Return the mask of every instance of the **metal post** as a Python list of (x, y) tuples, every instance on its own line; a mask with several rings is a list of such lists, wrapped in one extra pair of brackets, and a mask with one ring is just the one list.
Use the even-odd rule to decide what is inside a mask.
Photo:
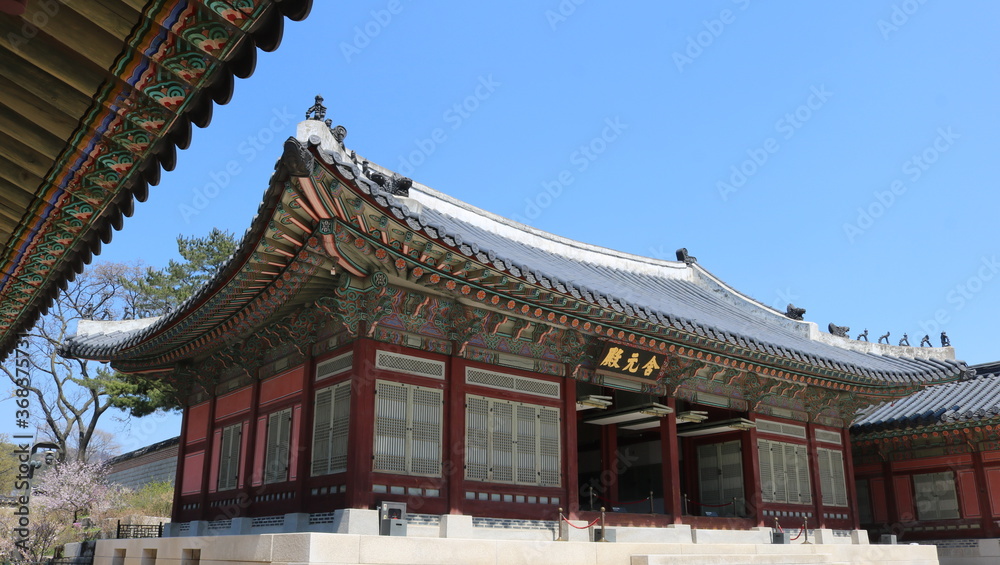
[(653, 493), (652, 489), (649, 493), (649, 500), (650, 514), (655, 514), (655, 509), (653, 495)]
[(684, 493), (683, 500), (683, 514), (685, 515), (689, 515), (688, 508), (688, 497), (687, 493)]
[(804, 544), (810, 544), (808, 536), (808, 518), (803, 518), (803, 531), (805, 538)]
[(601, 525), (601, 542), (607, 542), (607, 535), (605, 519), (605, 507), (601, 506), (601, 517), (600, 521)]
[(736, 497), (732, 497), (732, 499), (733, 513), (735, 517), (742, 517), (742, 513), (738, 511), (737, 504), (737, 499)]
[(568, 541), (567, 536), (562, 535), (566, 526), (564, 522), (563, 508), (561, 506), (558, 510), (559, 514), (557, 524), (557, 528), (558, 536), (556, 541)]

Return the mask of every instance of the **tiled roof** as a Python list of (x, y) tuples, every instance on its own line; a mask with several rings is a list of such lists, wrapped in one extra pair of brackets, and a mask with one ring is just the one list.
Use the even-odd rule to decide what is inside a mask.
[(852, 430), (859, 433), (890, 428), (910, 428), (989, 419), (1000, 416), (1000, 374), (980, 375), (970, 380), (929, 386), (910, 396), (872, 408), (853, 424)]
[(926, 382), (956, 377), (964, 372), (966, 365), (944, 353), (951, 349), (888, 346), (841, 338), (819, 331), (814, 323), (796, 321), (733, 290), (699, 265), (639, 257), (560, 238), (474, 208), (416, 183), (410, 193), (418, 203), (418, 212), (410, 206), (401, 207), (408, 199), (389, 197), (391, 208), (411, 226), (446, 241), (449, 236), (469, 248), (469, 254), (497, 269), (556, 290), (655, 322), (753, 350), (890, 382)]
[(109, 466), (152, 453), (173, 447), (179, 445), (181, 437), (177, 436), (119, 455), (105, 461), (105, 464)]
[[(325, 166), (353, 180), (354, 190), (371, 196), (384, 211), (424, 236), (509, 276), (578, 299), (688, 333), (764, 354), (853, 375), (867, 382), (907, 385), (959, 378), (968, 369), (963, 362), (954, 360), (952, 348), (899, 347), (840, 338), (819, 330), (815, 323), (796, 321), (735, 291), (697, 264), (645, 258), (574, 241), (537, 230), (468, 205), (416, 183), (405, 197), (386, 193), (362, 173), (358, 163), (325, 129), (321, 121), (309, 120), (300, 126), (299, 140), (322, 145), (313, 149)], [(67, 346), (67, 352), (82, 357), (108, 357), (136, 344), (189, 313), (213, 288), (229, 279), (228, 273), (254, 248), (245, 242), (211, 282), (181, 307), (148, 327), (115, 337), (97, 334), (76, 336)], [(263, 205), (247, 236), (268, 221), (270, 207)], [(284, 183), (272, 183), (263, 201), (272, 202)]]

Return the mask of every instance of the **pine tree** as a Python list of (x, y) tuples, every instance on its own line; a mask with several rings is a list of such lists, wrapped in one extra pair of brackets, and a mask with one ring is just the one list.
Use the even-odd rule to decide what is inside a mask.
[(237, 243), (232, 233), (215, 228), (205, 237), (190, 237), (178, 236), (177, 242), (182, 261), (170, 260), (167, 266), (160, 270), (149, 267), (140, 279), (133, 281), (123, 281), (124, 286), (137, 294), (135, 318), (164, 314), (176, 308), (184, 301), (210, 280), (217, 270), (236, 249)]

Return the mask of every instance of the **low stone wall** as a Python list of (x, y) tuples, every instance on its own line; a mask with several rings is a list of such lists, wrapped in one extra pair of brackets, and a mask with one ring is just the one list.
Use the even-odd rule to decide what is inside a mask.
[(993, 538), (991, 539), (957, 539), (926, 541), (919, 542), (923, 544), (936, 546), (941, 565), (995, 565), (1000, 562), (1000, 539)]
[(891, 546), (834, 544), (786, 545), (715, 543), (654, 543), (500, 540), (406, 537), (348, 534), (298, 533), (280, 534), (187, 537), (125, 540), (103, 540), (98, 543), (94, 565), (142, 565), (335, 564), (430, 565), (506, 565), (543, 562), (549, 565), (636, 565), (724, 563), (742, 564), (797, 563), (801, 564), (848, 563), (855, 565), (938, 565), (936, 549), (930, 546), (912, 545)]

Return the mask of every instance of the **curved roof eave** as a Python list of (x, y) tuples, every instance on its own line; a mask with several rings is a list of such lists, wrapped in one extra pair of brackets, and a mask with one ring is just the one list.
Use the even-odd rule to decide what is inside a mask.
[[(217, 2), (170, 0), (151, 0), (138, 12), (132, 1), (63, 5), (55, 16), (44, 14), (49, 25), (24, 50), (0, 48), (5, 63), (0, 84), (0, 99), (26, 103), (8, 130), (0, 128), (5, 143), (17, 144), (16, 131), (40, 131), (38, 138), (6, 149), (23, 153), (41, 168), (25, 169), (10, 179), (10, 163), (0, 171), (0, 187), (20, 202), (20, 221), (0, 217), (0, 229), (5, 245), (0, 257), (0, 358), (4, 358), (14, 349), (19, 333), (30, 328), (74, 278), (132, 214), (134, 201), (145, 202), (150, 185), (158, 184), (160, 171), (174, 169), (177, 150), (189, 146), (193, 124), (205, 128), (211, 121), (213, 104), (226, 104), (232, 95), (234, 78), (246, 78), (254, 72), (257, 50), (274, 51), (282, 39), (284, 19), (303, 20), (311, 10), (312, 0), (264, 0), (238, 10)], [(32, 1), (23, 15), (0, 14), (0, 26), (18, 26), (21, 19), (28, 21), (46, 6)], [(39, 96), (55, 101), (43, 113), (32, 107), (29, 100)], [(90, 101), (80, 91), (94, 88)], [(72, 130), (63, 125), (79, 123)]]

